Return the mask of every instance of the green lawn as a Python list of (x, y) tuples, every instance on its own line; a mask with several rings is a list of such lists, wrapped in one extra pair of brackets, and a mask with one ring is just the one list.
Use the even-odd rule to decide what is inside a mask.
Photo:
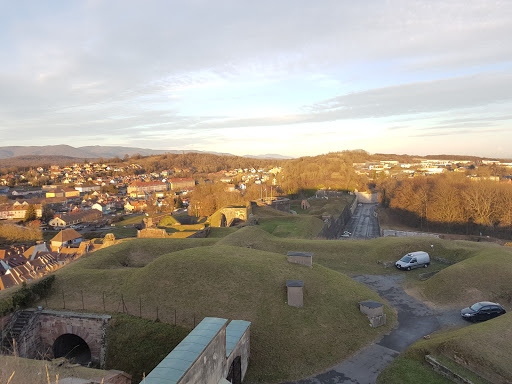
[(291, 202), (290, 208), (296, 212), (300, 215), (309, 215), (313, 216), (320, 217), (325, 214), (330, 215), (337, 217), (341, 214), (346, 205), (351, 204), (355, 200), (355, 196), (346, 195), (346, 196), (337, 198), (321, 199), (308, 199), (309, 205), (310, 203), (310, 208), (305, 210), (301, 209), (301, 204), (302, 200), (296, 200)]
[(157, 322), (123, 314), (114, 314), (109, 323), (107, 332), (108, 346), (108, 352), (106, 358), (106, 364), (108, 368), (116, 367), (115, 368), (132, 374), (132, 382), (137, 383), (141, 382), (144, 374), (146, 375), (176, 346), (186, 337), (191, 330), (191, 328), (176, 326), (161, 322)]
[(426, 362), (418, 360), (402, 355), (393, 361), (391, 365), (384, 370), (379, 376), (377, 380), (377, 384), (411, 384), (415, 383), (428, 384), (451, 384), (452, 381), (436, 373)]
[(137, 215), (132, 215), (126, 216), (120, 221), (116, 223), (115, 224), (116, 227), (120, 227), (137, 224), (142, 222), (144, 217), (144, 215), (140, 214), (135, 214)]
[(489, 300), (498, 301), (507, 306), (507, 309), (512, 309), (512, 249), (492, 244), (486, 244), (477, 251), (472, 253), (474, 257), (469, 258), (457, 264), (443, 270), (422, 284), (423, 293), (430, 300), (441, 304), (465, 306), (470, 305), (477, 301)]

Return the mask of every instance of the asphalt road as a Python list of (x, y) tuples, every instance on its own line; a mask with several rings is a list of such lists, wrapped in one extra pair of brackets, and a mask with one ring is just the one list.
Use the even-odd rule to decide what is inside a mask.
[(362, 275), (354, 277), (355, 280), (365, 284), (385, 298), (398, 311), (398, 326), (376, 343), (364, 348), (348, 359), (333, 367), (327, 371), (309, 378), (286, 384), (374, 384), (381, 371), (388, 365), (403, 351), (418, 339), (433, 332), (443, 326), (460, 326), (467, 325), (460, 316), (458, 310), (445, 310), (435, 313), (424, 304), (405, 293), (400, 284), (404, 277), (402, 274), (388, 276), (372, 275)]
[(377, 204), (358, 204), (358, 205), (352, 217), (346, 226), (346, 230), (350, 232), (351, 236), (347, 238), (343, 237), (341, 239), (368, 239), (380, 237), (380, 232), (378, 222), (375, 211)]

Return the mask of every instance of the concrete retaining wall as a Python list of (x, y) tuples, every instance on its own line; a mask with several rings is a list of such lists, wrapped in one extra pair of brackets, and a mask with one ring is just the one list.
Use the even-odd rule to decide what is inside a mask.
[(337, 219), (332, 218), (328, 219), (319, 235), (321, 237), (328, 239), (339, 239), (343, 232), (347, 223), (348, 223), (357, 207), (357, 197), (351, 204), (346, 206), (340, 215)]
[(383, 230), (382, 232), (382, 236), (386, 237), (390, 236), (397, 237), (420, 236), (436, 238), (440, 238), (439, 234), (428, 233), (422, 232), (407, 231), (389, 230)]

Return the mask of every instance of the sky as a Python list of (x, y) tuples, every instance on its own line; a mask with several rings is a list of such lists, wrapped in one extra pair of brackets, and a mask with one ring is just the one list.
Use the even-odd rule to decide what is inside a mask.
[(25, 145), (114, 145), (158, 149), (216, 151), (239, 155), (278, 154), (295, 157), (362, 148), (370, 153), (425, 154), (454, 154), (512, 158), (512, 1), (317, 0), (161, 0), (75, 0), (49, 1), (0, 0), (0, 146)]

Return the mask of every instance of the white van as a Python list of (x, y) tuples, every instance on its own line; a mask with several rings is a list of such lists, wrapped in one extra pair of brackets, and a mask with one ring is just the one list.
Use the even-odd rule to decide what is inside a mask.
[(415, 251), (417, 252), (412, 252), (405, 255), (398, 261), (394, 264), (398, 269), (409, 270), (416, 268), (423, 267), (428, 267), (430, 263), (430, 258), (428, 253), (423, 251)]

